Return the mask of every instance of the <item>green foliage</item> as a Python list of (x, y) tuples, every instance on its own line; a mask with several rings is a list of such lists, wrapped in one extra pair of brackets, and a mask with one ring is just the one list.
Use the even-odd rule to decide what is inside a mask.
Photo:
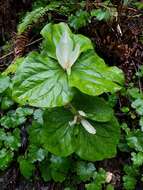
[(50, 164), (49, 160), (46, 159), (40, 163), (39, 166), (40, 171), (42, 179), (46, 182), (50, 181), (51, 179), (51, 174), (50, 173), (51, 171), (49, 166)]
[(132, 107), (135, 109), (136, 109), (136, 111), (139, 115), (143, 116), (143, 99), (137, 99), (132, 103)]
[[(132, 108), (134, 108), (136, 112), (140, 117), (139, 124), (141, 128), (141, 131), (143, 131), (143, 93), (138, 90), (140, 89), (136, 88), (132, 88), (128, 90), (128, 93), (132, 100), (132, 105), (131, 103)], [(140, 76), (141, 78), (142, 74), (142, 69), (141, 67), (140, 72), (137, 73), (139, 77)]]
[(124, 170), (126, 174), (123, 178), (123, 183), (125, 190), (134, 190), (137, 182), (137, 177), (139, 173), (139, 169), (134, 166), (131, 166), (125, 165)]
[(87, 23), (89, 23), (91, 18), (89, 13), (86, 11), (80, 10), (76, 12), (75, 15), (72, 15), (70, 16), (68, 21), (70, 26), (75, 29), (78, 29), (87, 25)]
[(130, 147), (136, 150), (136, 151), (140, 151), (143, 152), (143, 145), (142, 147), (143, 141), (143, 132), (139, 131), (141, 130), (137, 130), (133, 132), (130, 132), (128, 136), (127, 137), (127, 142), (129, 146)]
[(14, 151), (17, 151), (21, 145), (20, 133), (19, 129), (16, 129), (12, 132), (7, 132), (3, 129), (0, 129), (0, 143), (1, 147), (0, 152), (0, 169), (3, 170), (7, 168), (10, 164), (12, 160), (14, 155)]
[(133, 4), (137, 9), (141, 9), (142, 11), (143, 7), (143, 3), (141, 2), (134, 2), (134, 4)]
[[(117, 91), (122, 88), (124, 81), (123, 71), (114, 66), (110, 67), (106, 65), (103, 59), (98, 56), (94, 50), (94, 46), (88, 38), (80, 34), (73, 34), (68, 25), (64, 23), (54, 24), (52, 17), (52, 12), (68, 16), (67, 22), (77, 33), (80, 28), (85, 27), (93, 20), (105, 22), (111, 22), (118, 17), (117, 7), (110, 3), (112, 1), (104, 1), (96, 7), (87, 11), (85, 6), (87, 2), (72, 0), (55, 1), (35, 0), (32, 12), (26, 14), (18, 28), (18, 35), (28, 31), (29, 28), (36, 27), (40, 30), (38, 23), (42, 25), (50, 21), (41, 31), (43, 41), (38, 52), (31, 52), (26, 56), (15, 60), (0, 76), (0, 101), (1, 115), (0, 122), (1, 126), (0, 131), (0, 170), (5, 171), (13, 161), (18, 161), (21, 174), (27, 179), (36, 179), (35, 172), (39, 171), (40, 175), (38, 177), (46, 182), (53, 181), (57, 183), (62, 183), (66, 190), (75, 190), (80, 183), (85, 184), (85, 189), (90, 190), (113, 190), (114, 186), (107, 181), (108, 174), (105, 170), (99, 167), (98, 162), (92, 162), (114, 157), (116, 154), (116, 147), (119, 142), (119, 137), (121, 140), (119, 147), (120, 151), (127, 152), (129, 156), (126, 162), (129, 161), (130, 165), (125, 165), (124, 169), (123, 184), (125, 190), (134, 190), (138, 181), (141, 177), (141, 171), (143, 163), (143, 95), (140, 89), (136, 88), (124, 89), (124, 96), (127, 95), (129, 100), (129, 104), (124, 106), (119, 110), (123, 116), (129, 117), (130, 121), (122, 124), (122, 134), (120, 138), (120, 125), (115, 117), (114, 109), (116, 109), (119, 103)], [(140, 67), (134, 78), (143, 79), (143, 68)], [(133, 5), (134, 1), (123, 1), (124, 8), (128, 4)], [(44, 21), (45, 14), (48, 19)], [(18, 102), (21, 105), (17, 105), (14, 101)], [(9, 74), (11, 74), (12, 82), (11, 81)], [(21, 151), (24, 147), (27, 150)], [(26, 134), (22, 134), (24, 129)], [(27, 142), (24, 142), (26, 137)]]
[(143, 152), (134, 153), (134, 152), (131, 154), (132, 156), (133, 165), (138, 166), (142, 166), (143, 164)]
[(4, 76), (0, 74), (0, 94), (4, 92), (9, 86), (10, 84), (10, 80), (8, 76)]
[[(109, 67), (104, 62), (95, 52), (90, 39), (80, 34), (73, 34), (67, 24), (63, 23), (55, 24), (50, 23), (43, 28), (41, 32), (43, 39), (40, 53), (36, 52), (32, 52), (24, 58), (17, 59), (3, 74), (0, 79), (1, 95), (1, 107), (4, 113), (0, 119), (0, 123), (2, 127), (0, 140), (1, 150), (1, 170), (5, 169), (9, 166), (22, 144), (21, 131), (21, 125), (24, 125), (28, 134), (28, 144), (24, 154), (18, 155), (18, 159), (20, 170), (23, 176), (28, 179), (34, 177), (34, 171), (38, 168), (44, 181), (54, 180), (56, 182), (64, 182), (70, 174), (73, 160), (68, 156), (74, 153), (82, 159), (92, 161), (101, 160), (115, 156), (116, 152), (116, 147), (119, 141), (120, 133), (120, 127), (118, 122), (114, 115), (113, 110), (103, 98), (97, 96), (107, 92), (114, 93), (120, 89), (124, 82), (124, 77), (122, 71), (116, 67)], [(94, 164), (79, 160), (75, 162), (75, 169), (72, 171), (73, 175), (73, 182), (76, 178), (76, 183), (88, 181), (91, 182), (90, 186), (100, 187), (106, 182), (103, 179), (103, 171), (96, 172)], [(36, 19), (39, 19), (41, 13), (45, 11), (45, 8), (29, 14), (19, 28), (19, 34), (25, 31), (27, 26), (28, 28), (32, 22), (37, 22)], [(12, 85), (10, 79), (6, 74), (12, 74)], [(12, 99), (17, 101), (21, 106), (18, 107)], [(38, 107), (38, 109), (28, 107), (28, 105)], [(91, 180), (96, 181), (96, 185), (92, 183)], [(37, 18), (32, 17), (32, 13)], [(22, 107), (23, 104), (27, 107)]]
[(114, 190), (114, 186), (110, 184), (108, 185), (107, 186), (106, 190)]
[(18, 67), (24, 59), (23, 57), (18, 57), (20, 58), (16, 58), (9, 66), (3, 73), (3, 75), (5, 75), (14, 74), (16, 71)]
[(51, 177), (55, 180), (53, 181), (59, 182), (63, 182), (66, 178), (66, 174), (67, 176), (70, 166), (71, 166), (70, 159), (66, 158), (57, 157), (53, 155), (52, 155), (50, 159), (50, 163), (51, 161), (49, 168), (50, 166), (51, 173)]
[(37, 8), (46, 6), (49, 1), (45, 0), (35, 0), (37, 1), (33, 0), (32, 6), (33, 10)]
[(123, 84), (124, 78), (121, 70), (116, 67), (108, 67), (100, 57), (93, 51), (86, 51), (94, 48), (93, 47), (90, 40), (84, 36), (72, 34), (68, 26), (64, 23), (59, 24), (49, 24), (44, 27), (41, 33), (44, 38), (41, 55), (35, 52), (28, 55), (20, 65), (17, 70), (14, 78), (13, 79), (13, 96), (16, 101), (22, 104), (29, 104), (33, 106), (40, 107), (53, 107), (62, 106), (70, 102), (74, 95), (74, 91), (73, 87), (78, 88), (82, 92), (90, 95), (95, 96), (99, 95), (105, 92), (115, 92), (121, 89), (120, 85)]
[[(18, 35), (19, 35), (25, 32), (31, 27), (35, 26), (35, 24), (42, 23), (42, 20), (44, 23), (44, 16), (47, 16), (48, 20), (47, 18), (48, 22), (51, 18), (51, 14), (47, 14), (51, 12), (49, 11), (54, 11), (66, 16), (73, 12), (74, 11), (78, 9), (83, 8), (83, 4), (85, 7), (85, 3), (79, 2), (79, 3), (72, 1), (65, 1), (63, 4), (63, 1), (57, 1), (55, 0), (51, 2), (49, 2), (46, 0), (41, 0), (43, 1), (36, 0), (33, 4), (32, 9), (34, 9), (30, 12), (27, 12), (25, 16), (23, 18), (21, 22), (18, 26)], [(82, 16), (82, 18), (85, 18), (84, 14), (81, 13), (79, 16), (83, 15)], [(80, 21), (79, 19), (79, 23), (80, 25)], [(86, 10), (85, 13), (86, 15)], [(45, 22), (47, 22), (46, 20)]]
[(5, 148), (4, 148), (0, 150), (0, 168), (1, 170), (5, 170), (9, 165), (12, 160), (13, 156), (13, 152), (9, 150), (8, 150)]
[(20, 156), (19, 161), (20, 169), (21, 173), (24, 177), (28, 179), (28, 178), (32, 177), (33, 174), (35, 169), (34, 165), (28, 160), (21, 157)]
[(88, 163), (81, 161), (77, 162), (77, 165), (75, 167), (75, 171), (76, 169), (77, 176), (79, 176), (79, 180), (83, 181), (87, 181), (91, 179), (92, 178), (94, 173), (96, 169), (93, 163)]
[[(68, 110), (61, 108), (56, 108), (56, 109), (48, 111), (45, 112), (44, 117), (44, 121), (45, 127), (44, 125), (43, 131), (41, 135), (41, 139), (43, 142), (45, 148), (49, 151), (57, 155), (62, 156), (67, 156), (73, 153), (74, 152), (82, 158), (86, 160), (90, 160), (92, 161), (97, 160), (101, 160), (105, 158), (114, 156), (116, 152), (116, 144), (118, 143), (120, 131), (119, 129), (119, 125), (115, 118), (113, 117), (109, 120), (106, 122), (102, 121), (98, 122), (91, 119), (90, 122), (94, 127), (96, 131), (95, 135), (89, 133), (86, 127), (83, 126), (82, 123), (77, 123), (74, 125), (71, 124), (74, 118), (74, 117)], [(85, 117), (88, 119), (88, 116)], [(110, 145), (110, 149), (108, 148)]]
[(54, 3), (56, 4), (52, 3), (48, 5), (43, 7), (37, 6), (37, 8), (34, 8), (34, 10), (30, 12), (27, 12), (25, 17), (24, 17), (22, 21), (18, 26), (18, 33), (19, 35), (25, 32), (30, 26), (35, 24), (41, 21), (39, 20), (42, 19), (44, 16), (45, 15), (49, 12), (47, 11), (54, 10), (59, 7), (60, 4), (58, 2)]
[[(35, 52), (36, 53), (31, 53), (25, 60), (18, 70), (16, 75), (14, 79), (14, 88), (13, 95), (15, 100), (22, 104), (24, 104), (29, 103), (30, 105), (38, 107), (49, 107), (62, 106), (62, 105), (67, 103), (72, 99), (73, 95), (73, 91), (68, 85), (67, 77), (63, 70), (60, 67), (54, 60), (39, 54)], [(35, 64), (37, 65), (37, 69), (35, 71)]]
[(37, 146), (33, 144), (30, 144), (28, 148), (28, 155), (27, 153), (28, 159), (29, 159), (31, 163), (33, 163), (37, 161), (41, 162), (42, 161), (45, 159), (47, 153), (44, 149)]
[(12, 110), (7, 113), (7, 115), (3, 115), (5, 116), (1, 117), (0, 122), (0, 124), (6, 128), (14, 128), (22, 124), (26, 121), (26, 116), (28, 116), (32, 115), (33, 111), (33, 109), (29, 108), (24, 108), (20, 107), (18, 108), (17, 108), (15, 112), (13, 111)]
[(142, 133), (143, 131), (143, 117), (141, 117), (139, 121), (139, 124), (141, 128)]
[(85, 185), (86, 189), (87, 190), (101, 190), (102, 189), (102, 185), (105, 184), (106, 180), (106, 171), (105, 170), (101, 168), (98, 172), (95, 172), (94, 177), (94, 181), (91, 183)]
[(1, 99), (1, 103), (0, 108), (3, 110), (8, 110), (14, 103), (11, 98), (7, 96), (3, 96)]
[(86, 26), (90, 23), (91, 23), (92, 19), (95, 19), (99, 21), (111, 22), (113, 19), (117, 19), (118, 15), (118, 12), (115, 6), (109, 1), (106, 1), (101, 3), (101, 7), (99, 7), (90, 11), (83, 10), (83, 8), (77, 11), (73, 14), (73, 12), (68, 18), (68, 22), (70, 26), (76, 30)]
[(92, 17), (96, 17), (97, 20), (102, 21), (100, 20), (105, 20), (106, 21), (110, 19), (112, 15), (111, 16), (111, 12), (110, 9), (104, 9), (98, 8), (100, 9), (93, 10), (91, 11), (91, 15)]
[[(81, 110), (85, 113), (86, 117), (94, 121), (101, 122), (107, 122), (111, 120), (114, 114), (113, 113), (113, 109), (109, 106), (108, 102), (103, 99), (104, 98), (95, 97), (91, 97), (87, 95), (81, 94), (77, 93), (79, 94), (76, 94), (72, 102), (72, 104), (77, 110)], [(83, 103), (84, 101), (84, 105)]]

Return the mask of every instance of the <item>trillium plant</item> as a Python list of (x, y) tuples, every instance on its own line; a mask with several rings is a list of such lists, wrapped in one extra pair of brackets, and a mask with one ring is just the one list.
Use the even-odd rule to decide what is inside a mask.
[(44, 110), (43, 119), (43, 123), (37, 123), (37, 125), (41, 125), (41, 131), (36, 135), (40, 136), (42, 146), (50, 152), (59, 156), (65, 157), (75, 153), (83, 159), (94, 161), (112, 157), (116, 154), (116, 147), (119, 139), (120, 131), (119, 124), (115, 117), (112, 109), (104, 99), (98, 96), (104, 93), (114, 93), (120, 90), (124, 82), (124, 77), (122, 71), (118, 68), (114, 66), (110, 67), (105, 64), (103, 59), (98, 56), (94, 50), (92, 43), (87, 37), (79, 34), (73, 34), (67, 24), (63, 23), (55, 24), (48, 24), (42, 29), (41, 34), (43, 37), (43, 41), (40, 49), (40, 53), (36, 52), (32, 52), (22, 59), (17, 68), (14, 76), (12, 80), (12, 96), (15, 101), (22, 105), (28, 105), (40, 108)]

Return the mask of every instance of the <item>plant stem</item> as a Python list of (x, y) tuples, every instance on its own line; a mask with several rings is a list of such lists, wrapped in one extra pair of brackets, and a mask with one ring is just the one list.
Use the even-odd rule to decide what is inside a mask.
[(65, 107), (69, 109), (73, 115), (77, 115), (78, 112), (77, 111), (75, 107), (70, 103), (68, 103)]

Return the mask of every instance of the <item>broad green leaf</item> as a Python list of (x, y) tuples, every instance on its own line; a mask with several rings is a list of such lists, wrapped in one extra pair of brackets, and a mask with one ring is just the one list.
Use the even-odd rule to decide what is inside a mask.
[(24, 60), (23, 64), (21, 64), (16, 73), (16, 75), (13, 80), (13, 96), (15, 100), (21, 104), (30, 104), (31, 106), (42, 107), (52, 107), (65, 105), (67, 103), (72, 100), (73, 94), (73, 90), (68, 86), (68, 82), (66, 74), (56, 61), (50, 58), (41, 55), (35, 52), (33, 52)]
[(5, 76), (0, 74), (0, 94), (4, 92), (9, 86), (10, 84), (10, 80), (8, 76)]
[(52, 153), (59, 156), (67, 156), (73, 153), (74, 152), (82, 158), (82, 159), (94, 161), (112, 157), (116, 154), (116, 146), (119, 140), (120, 131), (119, 129), (119, 125), (115, 118), (108, 122), (101, 123), (95, 122), (91, 120), (89, 121), (96, 130), (96, 134), (91, 134), (87, 132), (81, 124), (76, 124), (71, 126), (70, 123), (74, 118), (74, 117), (71, 113), (64, 109), (60, 108), (49, 111), (46, 111), (44, 115), (44, 125), (43, 131), (41, 134), (41, 139), (43, 143), (45, 148)]
[(69, 122), (73, 120), (73, 115), (69, 112), (67, 111), (62, 108), (58, 108), (51, 111), (46, 111), (44, 114), (44, 124), (45, 126), (41, 135), (41, 140), (42, 140), (45, 147), (49, 151), (55, 154), (56, 155), (63, 156), (67, 156), (71, 154), (75, 151), (75, 144), (76, 144), (74, 136), (74, 128), (69, 125)]
[(76, 167), (76, 172), (79, 177), (79, 179), (82, 181), (86, 181), (91, 179), (89, 178), (92, 178), (94, 173), (96, 169), (93, 163), (87, 163), (82, 161), (78, 161), (80, 162), (77, 162)]
[(116, 154), (116, 145), (118, 144), (120, 135), (119, 125), (115, 118), (114, 120), (113, 118), (110, 122), (103, 123), (93, 122), (90, 121), (93, 127), (94, 126), (96, 130), (96, 135), (90, 134), (81, 126), (79, 126), (79, 132), (77, 136), (77, 142), (78, 142), (76, 146), (76, 154), (80, 156), (83, 159), (91, 161), (101, 160), (105, 158), (107, 159), (108, 158), (114, 157)]
[(89, 39), (82, 35), (77, 35), (73, 34), (66, 23), (60, 22), (62, 23), (56, 24), (48, 24), (42, 29), (41, 33), (44, 38), (42, 49), (44, 54), (49, 56), (55, 59), (57, 59), (56, 52), (56, 48), (58, 44), (59, 43), (62, 36), (66, 31), (72, 39), (74, 44), (77, 45), (79, 45), (80, 49), (80, 53), (81, 53), (88, 50), (89, 49), (93, 49), (93, 47), (91, 41)]
[(55, 24), (54, 25), (50, 23), (51, 24), (48, 24), (42, 29), (41, 34), (44, 38), (43, 45), (43, 53), (53, 58), (57, 59), (56, 54), (56, 46), (59, 42), (61, 37), (66, 30), (71, 36), (71, 32), (67, 25), (65, 23)]
[(75, 107), (78, 110), (82, 110), (88, 118), (99, 122), (106, 122), (110, 120), (113, 116), (113, 111), (106, 101), (102, 98), (96, 97), (92, 97), (87, 95), (81, 94), (79, 94), (75, 96), (72, 102), (72, 103)]
[[(82, 92), (89, 95), (96, 96), (101, 94), (105, 92), (109, 92), (113, 93), (121, 89), (120, 85), (124, 83), (124, 77), (122, 71), (116, 67), (110, 67), (106, 66), (103, 60), (94, 52), (92, 44), (90, 40), (84, 36), (78, 34), (72, 34), (67, 24), (63, 23), (57, 24), (49, 24), (45, 26), (41, 32), (42, 36), (44, 37), (42, 49), (42, 53), (40, 54), (34, 52), (28, 55), (22, 62), (17, 69), (15, 76), (13, 79), (13, 91), (12, 95), (15, 100), (19, 103), (23, 105), (28, 104), (32, 106), (50, 108), (57, 107), (65, 105), (71, 101), (73, 97), (74, 93), (74, 87), (78, 88)], [(68, 78), (67, 74), (70, 76)], [(65, 69), (67, 73), (66, 75)]]
[(117, 91), (121, 89), (120, 85), (118, 84), (123, 84), (124, 78), (122, 71), (116, 67), (108, 67), (100, 57), (92, 51), (88, 51), (79, 57), (79, 58), (74, 65), (73, 65), (71, 74), (69, 77), (69, 82), (70, 86), (78, 88), (80, 91), (86, 94), (96, 96), (101, 94), (105, 92), (110, 92), (112, 93)]
[(33, 174), (35, 169), (34, 165), (28, 160), (25, 159), (21, 157), (19, 158), (20, 170), (21, 172), (24, 177), (28, 179), (31, 177), (32, 177)]

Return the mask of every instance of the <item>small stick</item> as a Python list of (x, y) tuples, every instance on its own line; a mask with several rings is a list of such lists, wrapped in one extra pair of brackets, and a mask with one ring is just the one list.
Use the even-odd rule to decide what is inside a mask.
[[(26, 45), (25, 47), (28, 47), (42, 40), (44, 38), (40, 38)], [(12, 51), (7, 54), (1, 57), (0, 56), (0, 61), (13, 54), (14, 54), (14, 51)]]

